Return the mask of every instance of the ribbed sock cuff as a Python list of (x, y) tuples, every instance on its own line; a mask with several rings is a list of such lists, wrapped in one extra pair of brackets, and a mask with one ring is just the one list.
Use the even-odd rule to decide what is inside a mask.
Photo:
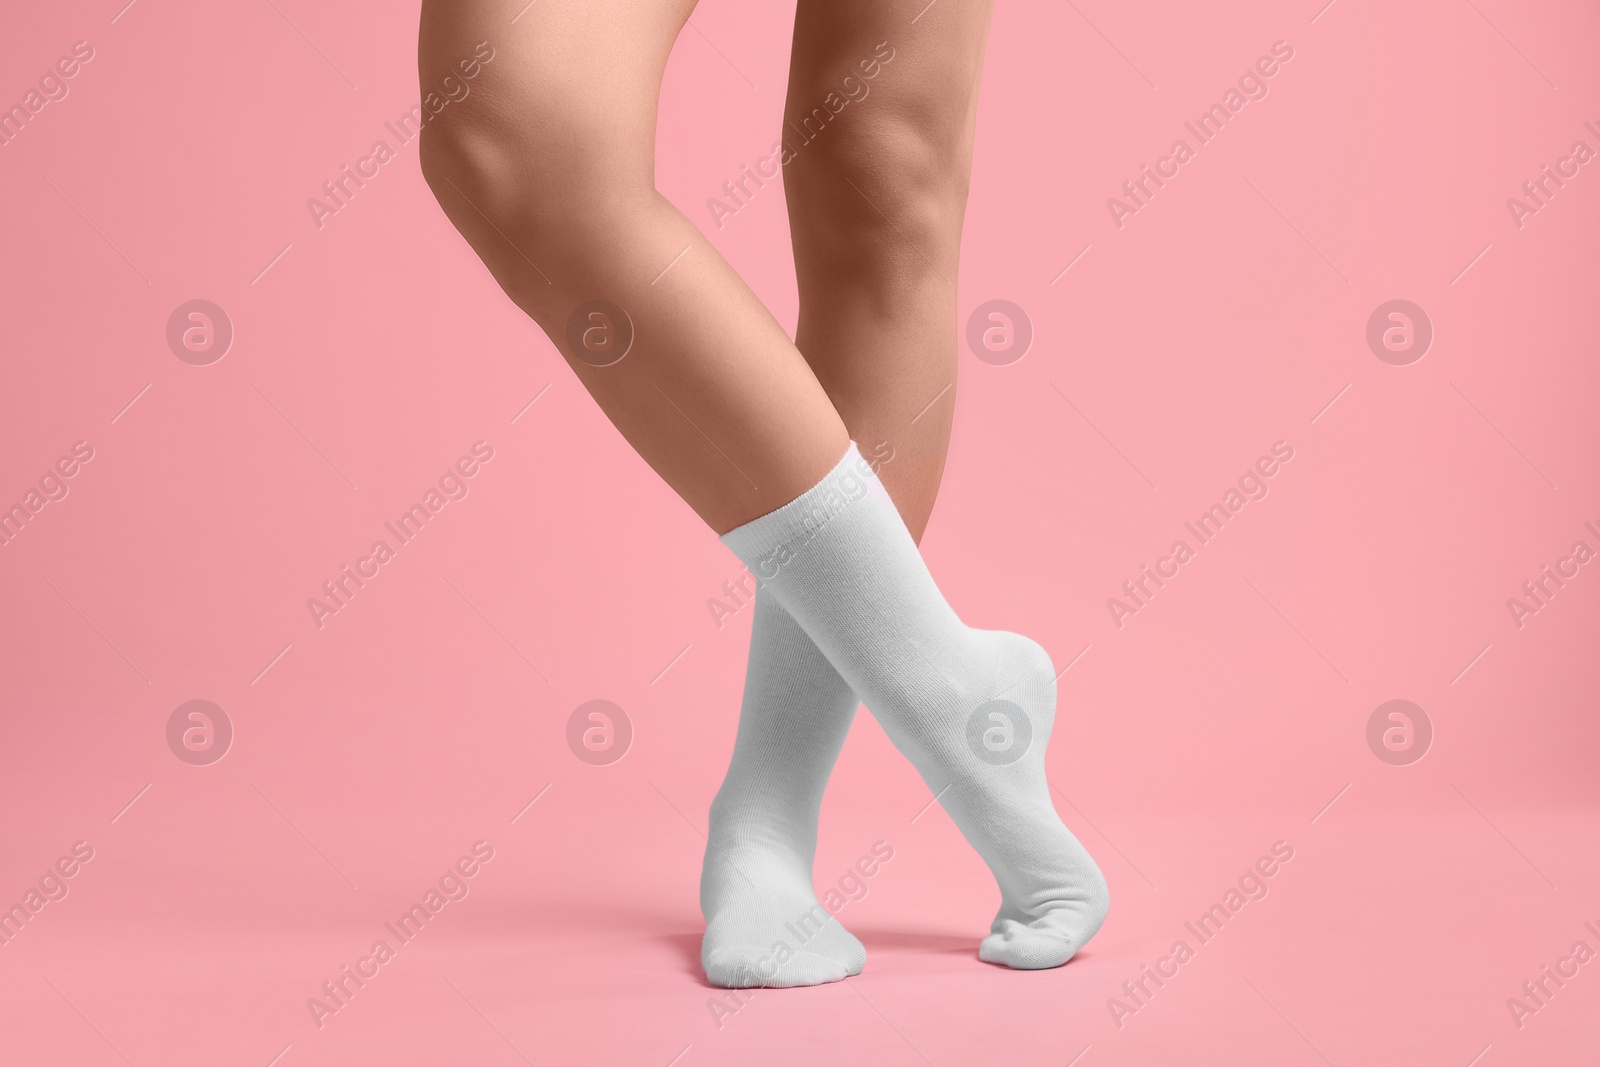
[(843, 457), (816, 485), (789, 503), (728, 532), (720, 538), (762, 580), (770, 580), (793, 555), (822, 528), (871, 492), (884, 492), (877, 478), (852, 441)]

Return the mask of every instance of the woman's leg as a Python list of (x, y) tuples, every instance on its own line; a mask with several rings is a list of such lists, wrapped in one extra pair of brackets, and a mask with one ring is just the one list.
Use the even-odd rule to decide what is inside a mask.
[[(920, 539), (937, 492), (949, 439), (956, 362), (955, 279), (972, 152), (977, 96), (991, 2), (929, 4), (916, 0), (860, 5), (844, 0), (799, 0), (785, 127), (785, 178), (802, 302), (797, 341), (856, 441), (867, 449), (911, 537)], [(1108, 906), (1106, 886), (1097, 866), (1061, 823), (1050, 801), (1042, 763), (1054, 718), (1053, 671), (1039, 647), (1016, 635), (972, 632), (950, 614), (908, 542), (895, 546), (893, 517), (866, 500), (816, 533), (806, 515), (836, 496), (819, 486), (799, 502), (732, 532), (726, 540), (757, 566), (776, 543), (786, 564), (760, 596), (782, 602), (772, 613), (797, 618), (913, 762), (996, 874), (1003, 902), (979, 955), (1017, 968), (1048, 967), (1066, 961), (1098, 928)], [(831, 763), (837, 748), (825, 714), (814, 728), (827, 754), (775, 779), (780, 789)], [(753, 742), (751, 763), (776, 763)], [(815, 840), (814, 805), (805, 838)], [(831, 488), (850, 486), (835, 470)]]
[[(686, 14), (682, 6), (657, 0), (577, 0), (524, 7), (525, 0), (425, 0), (418, 60), (423, 89), (464, 96), (447, 103), (422, 140), (423, 173), (446, 211), (510, 296), (546, 330), (590, 392), (636, 450), (719, 533), (788, 502), (814, 484), (844, 453), (848, 433), (820, 385), (784, 332), (692, 224), (656, 193), (652, 172), (659, 79)], [(793, 882), (788, 853), (757, 834), (717, 838), (715, 869), (745, 891), (740, 908), (720, 908), (723, 940), (742, 944), (754, 937), (769, 955), (768, 929), (798, 918), (812, 904), (807, 848), (801, 893), (784, 892)], [(836, 735), (822, 743), (830, 767), (857, 701), (813, 646), (808, 674), (831, 674), (832, 693), (807, 683), (806, 695), (835, 714), (792, 719), (763, 734), (786, 768), (817, 747), (816, 729)], [(861, 948), (835, 925), (784, 973), (791, 985), (836, 979), (861, 970)], [(712, 981), (743, 986), (758, 958), (730, 952), (715, 959), (709, 938), (705, 964)], [(770, 619), (775, 604), (762, 598), (755, 649), (790, 645), (801, 632), (792, 619)], [(782, 674), (752, 671), (747, 702), (768, 704)], [(767, 823), (808, 803), (803, 792), (760, 807)], [(811, 826), (827, 770), (818, 774)]]
[[(789, 162), (783, 167), (800, 297), (797, 343), (856, 441), (867, 449), (913, 538), (925, 529), (943, 471), (953, 411), (956, 358), (955, 278), (970, 166), (978, 87), (992, 0), (953, 6), (913, 25), (926, 0), (896, 0), (864, 6), (855, 0), (799, 0), (783, 133)], [(708, 978), (720, 985), (813, 984), (858, 973), (866, 957), (858, 941), (836, 926), (774, 975), (762, 976), (759, 962), (813, 906), (812, 873), (820, 801), (857, 706), (858, 697), (772, 595), (758, 593), (745, 694), (730, 768), (713, 804), (700, 896), (708, 925), (702, 957)]]
[[(422, 171), (447, 214), (509, 294), (557, 344), (584, 385), (637, 451), (707, 523), (720, 532), (781, 506), (815, 483), (843, 454), (849, 435), (826, 394), (780, 325), (692, 224), (654, 189), (653, 151), (659, 85), (668, 54), (693, 5), (650, 0), (568, 0), (524, 6), (524, 0), (424, 0), (419, 43), (419, 72), (424, 93), (465, 83), (469, 95), (442, 109), (421, 138)], [(495, 56), (464, 83), (460, 64), (488, 50)], [(614, 343), (631, 321), (631, 346), (617, 363)]]
[(783, 137), (794, 153), (784, 172), (800, 296), (797, 344), (868, 459), (881, 441), (894, 457), (879, 472), (914, 538), (921, 540), (942, 476), (954, 409), (956, 368), (956, 279), (971, 164), (978, 93), (993, 0), (950, 0), (930, 7), (925, 0), (799, 0)]

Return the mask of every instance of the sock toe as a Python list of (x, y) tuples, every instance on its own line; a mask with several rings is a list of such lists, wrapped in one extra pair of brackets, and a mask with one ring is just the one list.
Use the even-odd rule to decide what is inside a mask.
[(1032, 925), (1009, 919), (998, 921), (995, 931), (982, 940), (978, 956), (983, 961), (1026, 970), (1055, 968), (1065, 964), (1088, 939), (1052, 925), (1049, 919), (1038, 920)]
[[(832, 983), (860, 973), (864, 964), (864, 951), (859, 960), (847, 960), (802, 950), (774, 970), (769, 949), (733, 949), (711, 950), (703, 955), (702, 963), (708, 981), (718, 987), (736, 989), (761, 987), (774, 988), (788, 988)], [(763, 958), (769, 961), (764, 970), (760, 965)]]
[(721, 906), (710, 914), (702, 944), (702, 966), (709, 982), (722, 988), (784, 988), (836, 982), (861, 972), (866, 960), (865, 946), (819, 905), (807, 889), (788, 896), (771, 889), (761, 894), (750, 892), (721, 900)]

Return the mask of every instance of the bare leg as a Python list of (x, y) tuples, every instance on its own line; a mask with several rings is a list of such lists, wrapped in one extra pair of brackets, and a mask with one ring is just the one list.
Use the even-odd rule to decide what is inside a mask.
[[(879, 472), (912, 535), (920, 540), (937, 492), (949, 442), (956, 362), (955, 277), (971, 156), (977, 92), (990, 8), (988, 0), (951, 7), (925, 25), (910, 25), (925, 0), (898, 0), (867, 6), (845, 0), (801, 0), (798, 8), (783, 137), (789, 148), (784, 174), (801, 300), (797, 342), (863, 452), (880, 464)], [(748, 675), (733, 758), (712, 809), (701, 896), (708, 924), (702, 964), (717, 985), (814, 984), (858, 972), (866, 956), (856, 939), (832, 926), (774, 975), (759, 965), (815, 903), (811, 883), (820, 799), (859, 703), (855, 694), (773, 597), (758, 594)]]
[[(442, 110), (421, 141), (422, 171), (447, 213), (507, 292), (555, 341), (589, 392), (642, 457), (719, 533), (783, 505), (816, 483), (846, 451), (847, 431), (825, 392), (781, 327), (693, 224), (654, 190), (653, 152), (659, 86), (669, 51), (687, 16), (686, 6), (654, 0), (578, 0), (529, 6), (513, 25), (518, 0), (424, 0), (418, 67), (425, 93), (435, 88), (485, 41), (495, 54), (470, 83), (470, 96)], [(606, 300), (630, 317), (635, 337), (625, 357), (610, 366), (591, 366), (568, 342), (569, 319), (590, 300)]]
[(887, 442), (894, 456), (879, 472), (915, 539), (925, 530), (943, 471), (954, 409), (956, 366), (956, 278), (972, 156), (977, 100), (992, 0), (957, 0), (929, 9), (913, 24), (927, 0), (892, 0), (866, 5), (849, 0), (800, 0), (783, 134), (795, 153), (784, 172), (801, 300), (797, 343), (865, 456), (877, 442)]

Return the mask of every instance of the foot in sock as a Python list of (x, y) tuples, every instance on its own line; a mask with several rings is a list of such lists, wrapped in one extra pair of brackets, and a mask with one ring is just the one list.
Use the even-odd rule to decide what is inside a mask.
[(812, 890), (811, 872), (822, 793), (856, 710), (858, 697), (775, 598), (763, 591), (757, 595), (746, 684), (735, 749), (726, 778), (713, 804), (701, 885), (701, 903), (707, 926), (702, 948), (702, 965), (710, 983), (727, 988), (815, 985), (860, 973), (865, 961), (864, 947), (821, 907)]
[(983, 960), (1026, 970), (1063, 965), (1098, 930), (1108, 907), (1107, 885), (1094, 861), (1062, 823), (1051, 802), (1043, 761), (1055, 718), (1055, 676), (1049, 657), (1039, 645), (1017, 634), (968, 628), (945, 602), (891, 501), (852, 445), (842, 461), (812, 489), (786, 506), (727, 533), (723, 540), (746, 562), (861, 698), (991, 869), (1001, 891), (1002, 905), (978, 953)]

